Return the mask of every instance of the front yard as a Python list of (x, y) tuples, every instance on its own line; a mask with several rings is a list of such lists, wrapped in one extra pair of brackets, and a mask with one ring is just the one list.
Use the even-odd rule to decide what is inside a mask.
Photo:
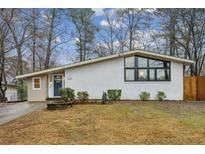
[(60, 111), (49, 111), (45, 110), (41, 111), (36, 111), (23, 117), (17, 119), (7, 124), (0, 126), (0, 144), (205, 144), (205, 104), (201, 103), (197, 103), (167, 102), (142, 102), (138, 103), (120, 103), (108, 105), (76, 105), (72, 108)]

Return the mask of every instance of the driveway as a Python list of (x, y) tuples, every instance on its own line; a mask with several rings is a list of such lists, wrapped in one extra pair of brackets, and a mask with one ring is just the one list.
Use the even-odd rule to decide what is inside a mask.
[(40, 110), (46, 108), (46, 103), (37, 103), (21, 102), (23, 103), (8, 104), (0, 105), (0, 125), (4, 124), (17, 118), (34, 111), (36, 110)]

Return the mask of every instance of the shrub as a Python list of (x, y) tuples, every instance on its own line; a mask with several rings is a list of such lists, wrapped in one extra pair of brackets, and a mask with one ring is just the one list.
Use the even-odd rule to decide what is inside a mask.
[(167, 96), (166, 95), (163, 91), (158, 91), (157, 96), (157, 100), (163, 101), (162, 100), (166, 99)]
[(111, 90), (107, 90), (107, 95), (110, 100), (120, 100), (121, 98), (121, 90), (119, 89), (109, 89)]
[(89, 99), (89, 95), (87, 91), (79, 91), (81, 92), (77, 92), (77, 96), (78, 100), (81, 100), (79, 101), (83, 102)]
[(75, 94), (73, 89), (69, 88), (61, 88), (59, 92), (60, 92), (61, 97), (63, 98), (65, 102), (72, 101), (75, 99)]
[(149, 99), (150, 97), (150, 93), (146, 92), (147, 91), (143, 91), (139, 94), (140, 100), (145, 101)]
[(23, 81), (22, 80), (18, 80), (17, 83), (17, 93), (18, 99), (22, 101), (27, 100), (27, 87)]

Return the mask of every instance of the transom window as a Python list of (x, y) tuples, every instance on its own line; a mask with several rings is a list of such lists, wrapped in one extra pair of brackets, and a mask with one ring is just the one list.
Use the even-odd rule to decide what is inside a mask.
[(134, 57), (129, 57), (125, 58), (125, 81), (170, 81), (170, 62), (166, 61), (159, 60), (137, 56), (132, 56)]
[(40, 90), (41, 88), (41, 78), (39, 77), (34, 77), (32, 82), (33, 84), (33, 90)]

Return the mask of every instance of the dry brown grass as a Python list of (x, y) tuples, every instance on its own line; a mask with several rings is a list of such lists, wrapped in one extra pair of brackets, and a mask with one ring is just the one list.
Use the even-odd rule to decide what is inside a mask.
[(0, 126), (0, 144), (205, 144), (205, 105), (199, 105), (197, 110), (196, 104), (162, 103), (153, 103), (143, 102), (145, 103), (126, 104), (118, 103), (120, 104), (102, 105), (76, 105), (72, 108), (66, 110), (56, 111), (49, 111), (45, 110), (41, 111), (36, 111), (23, 117), (17, 119), (7, 124)]

